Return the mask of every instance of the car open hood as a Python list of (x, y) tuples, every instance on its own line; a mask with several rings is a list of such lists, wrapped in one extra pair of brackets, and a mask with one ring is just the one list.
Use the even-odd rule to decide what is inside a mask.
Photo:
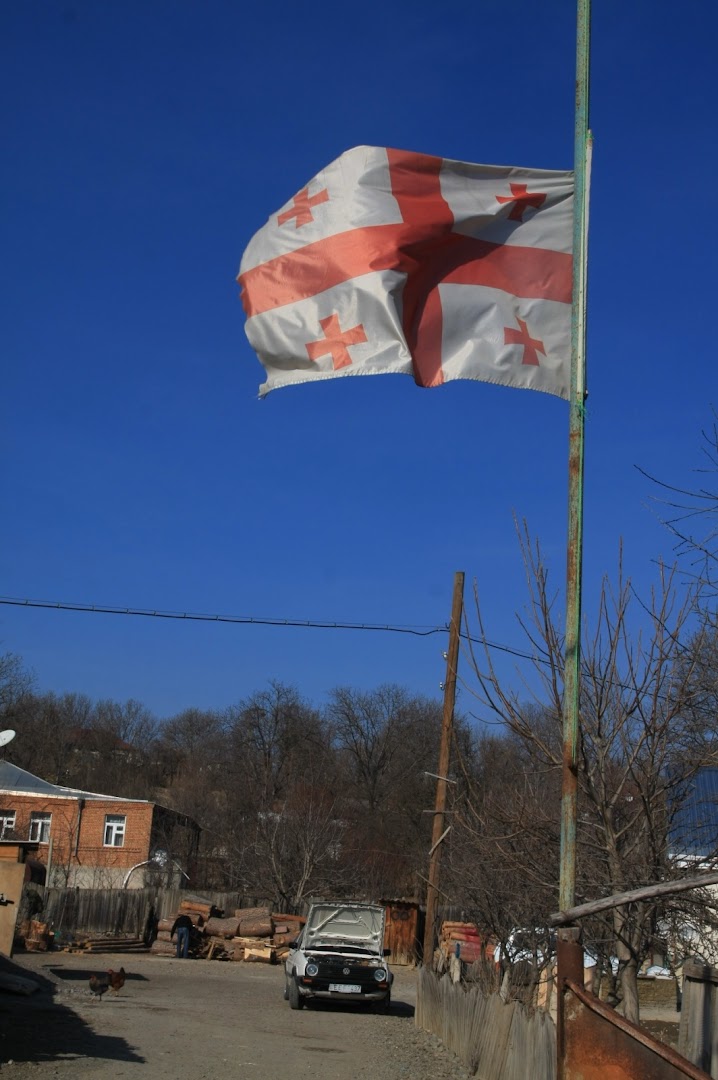
[(313, 904), (308, 915), (303, 937), (303, 948), (334, 946), (338, 948), (355, 947), (368, 950), (381, 955), (383, 949), (385, 910), (382, 906), (348, 903)]

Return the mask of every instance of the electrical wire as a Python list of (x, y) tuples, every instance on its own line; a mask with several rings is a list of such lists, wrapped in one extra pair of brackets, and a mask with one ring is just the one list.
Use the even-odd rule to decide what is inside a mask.
[(423, 637), (448, 631), (448, 626), (423, 627), (408, 625), (397, 625), (374, 623), (358, 623), (343, 621), (303, 620), (297, 619), (166, 611), (155, 609), (145, 609), (105, 605), (87, 604), (0, 597), (0, 604), (23, 607), (59, 610), (87, 613), (96, 613), (180, 620), (225, 623), (244, 625), (282, 626), (306, 628), (378, 631), (408, 634)]
[[(106, 614), (175, 620), (209, 622), (242, 625), (379, 632), (402, 634), (425, 637), (449, 632), (449, 623), (440, 626), (400, 625), (339, 621), (280, 618), (165, 611), (105, 605), (87, 604), (0, 597), (0, 604), (18, 607), (46, 609), (85, 613)], [(499, 642), (460, 631), (460, 639), (533, 663), (550, 666), (548, 659)], [(610, 684), (622, 690), (632, 691), (634, 687), (613, 679)], [(584, 668), (582, 673), (586, 678), (590, 673)], [(663, 700), (669, 700), (665, 695), (657, 695)]]
[[(398, 625), (378, 623), (364, 623), (345, 621), (298, 619), (167, 611), (105, 605), (0, 597), (0, 605), (29, 608), (57, 610), (84, 613), (106, 614), (177, 620), (223, 623), (242, 625), (384, 632), (426, 637), (449, 632), (449, 624), (437, 626), (421, 625)], [(544, 659), (508, 645), (472, 636), (463, 631), (459, 634), (463, 639), (525, 660), (547, 663)]]

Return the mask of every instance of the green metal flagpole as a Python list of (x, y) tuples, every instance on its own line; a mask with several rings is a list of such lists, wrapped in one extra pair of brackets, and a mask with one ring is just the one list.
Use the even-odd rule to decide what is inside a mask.
[(563, 720), (563, 760), (559, 907), (563, 912), (575, 904), (576, 864), (577, 766), (580, 690), (581, 588), (583, 536), (584, 405), (585, 398), (586, 276), (588, 217), (588, 199), (591, 146), (589, 125), (590, 0), (577, 0), (577, 28), (574, 151), (575, 188), (574, 203), (573, 250), (572, 337), (569, 436), (569, 476)]

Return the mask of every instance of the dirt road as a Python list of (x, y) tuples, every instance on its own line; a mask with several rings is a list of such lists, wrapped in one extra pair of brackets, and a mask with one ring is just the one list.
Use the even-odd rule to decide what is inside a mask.
[[(279, 967), (212, 962), (171, 960), (147, 956), (87, 956), (58, 953), (15, 957), (16, 972), (38, 979), (43, 989), (27, 998), (0, 993), (0, 1069), (4, 1080), (26, 1080), (30, 1077), (64, 1080), (149, 1080), (301, 1080), (304, 1076), (313, 1080), (465, 1080), (467, 1073), (434, 1039), (414, 1027), (415, 974), (401, 969), (396, 974), (392, 1012), (387, 1016), (375, 1015), (358, 1006), (320, 1005), (293, 1013), (283, 998), (283, 972)], [(91, 973), (124, 965), (130, 976), (117, 998), (107, 993), (101, 1001), (91, 998), (87, 981)]]

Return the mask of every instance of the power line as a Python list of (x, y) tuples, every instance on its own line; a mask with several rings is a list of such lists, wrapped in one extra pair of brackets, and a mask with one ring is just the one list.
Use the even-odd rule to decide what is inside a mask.
[[(166, 611), (115, 606), (0, 597), (0, 605), (29, 608), (57, 610), (84, 613), (106, 614), (175, 620), (208, 622), (244, 625), (380, 632), (403, 634), (420, 637), (426, 637), (449, 632), (449, 625), (434, 626), (422, 625), (400, 625), (339, 621), (279, 618)], [(461, 639), (521, 659), (550, 667), (550, 660), (505, 644), (474, 636), (463, 631), (459, 634)], [(631, 691), (634, 687), (616, 680), (610, 680), (609, 685)], [(585, 678), (591, 674), (584, 668), (582, 673)], [(658, 694), (662, 700), (668, 700), (667, 696)]]
[[(245, 625), (382, 632), (405, 634), (422, 637), (448, 633), (449, 626), (410, 625), (341, 621), (298, 619), (165, 611), (157, 609), (144, 609), (119, 606), (36, 600), (7, 597), (0, 597), (0, 605), (56, 610), (84, 613), (106, 614), (175, 620), (209, 622)], [(504, 644), (472, 636), (462, 631), (461, 638), (522, 659), (547, 663), (542, 658)]]
[(166, 619), (223, 623), (247, 625), (281, 626), (323, 629), (338, 629), (391, 632), (424, 637), (448, 631), (448, 626), (427, 627), (373, 623), (358, 623), (343, 621), (301, 620), (297, 619), (166, 611), (154, 609), (144, 609), (105, 605), (87, 604), (0, 597), (0, 604), (21, 607), (60, 610), (87, 613), (96, 613)]

